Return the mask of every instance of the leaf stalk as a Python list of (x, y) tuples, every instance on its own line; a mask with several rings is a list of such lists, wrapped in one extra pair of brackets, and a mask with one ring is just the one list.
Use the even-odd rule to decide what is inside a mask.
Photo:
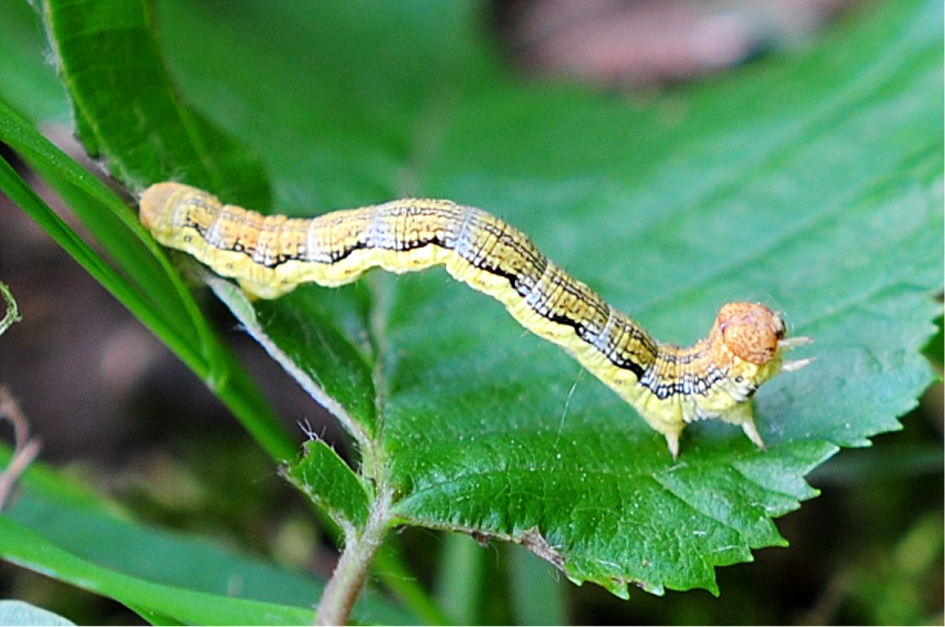
[(367, 523), (360, 533), (356, 532), (346, 537), (344, 549), (319, 603), (316, 614), (315, 625), (342, 625), (346, 623), (356, 600), (362, 588), (369, 568), (389, 528), (392, 499), (392, 490), (388, 488), (378, 490), (377, 497), (373, 500)]

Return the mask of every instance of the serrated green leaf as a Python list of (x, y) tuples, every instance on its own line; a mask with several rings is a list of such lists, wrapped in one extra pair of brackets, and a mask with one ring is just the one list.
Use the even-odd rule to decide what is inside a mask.
[[(671, 464), (662, 441), (627, 406), (553, 347), (523, 333), (498, 305), (435, 272), (421, 277), (374, 276), (361, 291), (304, 287), (291, 297), (234, 312), (259, 328), (256, 336), (306, 388), (341, 405), (348, 429), (362, 446), (366, 476), (395, 488), (394, 521), (520, 542), (565, 570), (574, 582), (593, 581), (624, 597), (631, 582), (653, 592), (700, 587), (715, 591), (713, 567), (750, 559), (750, 549), (783, 543), (771, 520), (814, 494), (802, 477), (842, 446), (863, 446), (875, 434), (891, 430), (932, 377), (919, 352), (942, 308), (929, 295), (941, 289), (943, 256), (941, 6), (933, 2), (890, 3), (858, 16), (795, 58), (769, 59), (711, 84), (677, 90), (630, 104), (576, 87), (524, 86), (504, 76), (473, 26), (474, 3), (415, 4), (352, 2), (306, 6), (271, 2), (237, 10), (166, 2), (159, 12), (169, 58), (191, 100), (261, 153), (273, 172), (278, 206), (306, 214), (409, 194), (443, 196), (488, 209), (530, 234), (548, 255), (667, 341), (691, 342), (706, 332), (722, 302), (759, 299), (785, 311), (794, 333), (814, 336), (814, 365), (766, 384), (756, 397), (760, 428), (770, 448), (762, 453), (724, 424), (690, 426), (679, 463)], [(262, 38), (272, 45), (252, 52), (237, 43)], [(226, 82), (213, 63), (240, 69)]]
[(360, 480), (334, 450), (323, 441), (314, 440), (306, 443), (304, 456), (297, 462), (290, 465), (284, 473), (289, 480), (321, 507), (328, 512), (339, 526), (349, 531), (362, 528), (367, 523), (369, 500), (368, 494)]
[[(667, 121), (657, 107), (634, 110), (572, 90), (548, 92), (497, 87), (447, 104), (434, 155), (418, 177), (423, 192), (484, 206), (530, 232), (550, 255), (656, 329), (658, 336), (688, 342), (707, 331), (719, 303), (738, 298), (761, 299), (785, 309), (796, 332), (815, 336), (813, 367), (769, 384), (758, 396), (760, 423), (772, 450), (761, 454), (722, 425), (698, 425), (677, 466), (667, 466), (661, 440), (606, 390), (547, 345), (525, 337), (494, 303), (435, 277), (378, 277), (373, 283), (380, 323), (372, 328), (383, 378), (382, 437), (393, 480), (401, 496), (394, 513), (409, 523), (458, 529), (521, 542), (563, 566), (575, 581), (592, 580), (623, 596), (630, 580), (648, 589), (704, 587), (715, 590), (713, 566), (749, 559), (748, 549), (783, 543), (770, 521), (812, 495), (802, 476), (842, 445), (863, 445), (869, 436), (892, 428), (930, 377), (916, 352), (938, 307), (927, 296), (940, 283), (941, 229), (941, 139), (928, 125), (942, 126), (931, 103), (942, 87), (926, 8), (915, 6), (840, 33), (804, 58), (772, 65), (766, 73), (665, 99), (686, 113)], [(345, 299), (317, 288), (304, 288), (285, 308), (296, 312), (302, 299)], [(278, 324), (266, 329), (276, 345), (294, 346), (291, 334)], [(863, 50), (872, 60), (866, 69), (854, 49)]]

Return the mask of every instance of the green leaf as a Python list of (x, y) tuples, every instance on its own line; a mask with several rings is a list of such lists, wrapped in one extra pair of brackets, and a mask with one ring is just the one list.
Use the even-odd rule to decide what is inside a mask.
[[(422, 83), (441, 81), (440, 88), (410, 92), (421, 105), (406, 107), (393, 86), (390, 134), (417, 129), (414, 144), (435, 145), (421, 157), (408, 192), (444, 196), (486, 208), (529, 232), (547, 253), (653, 329), (659, 337), (688, 343), (706, 332), (721, 302), (757, 298), (786, 311), (795, 333), (815, 336), (814, 366), (771, 383), (758, 394), (759, 423), (771, 450), (761, 453), (724, 425), (694, 425), (679, 464), (669, 466), (663, 443), (616, 398), (553, 348), (523, 334), (498, 306), (432, 272), (433, 277), (373, 277), (367, 317), (352, 302), (352, 292), (305, 287), (286, 299), (257, 306), (267, 343), (293, 352), (294, 371), (314, 370), (319, 378), (301, 378), (341, 404), (369, 435), (373, 418), (353, 411), (351, 380), (366, 378), (364, 360), (372, 358), (381, 429), (362, 452), (372, 465), (380, 456), (399, 497), (393, 508), (399, 522), (459, 530), (520, 542), (564, 568), (574, 581), (592, 580), (623, 596), (630, 581), (659, 594), (666, 587), (715, 589), (713, 567), (750, 559), (750, 548), (784, 544), (771, 521), (813, 495), (802, 476), (842, 446), (863, 446), (871, 435), (892, 429), (931, 377), (918, 351), (939, 308), (928, 296), (941, 285), (941, 132), (941, 76), (934, 4), (892, 8), (839, 31), (802, 57), (769, 64), (714, 85), (666, 95), (654, 104), (634, 107), (573, 89), (535, 89), (478, 80), (478, 59), (454, 58), (450, 79), (417, 71)], [(318, 116), (305, 122), (306, 135), (321, 138), (308, 153), (326, 151), (338, 126), (357, 136), (364, 122), (353, 113), (320, 125)], [(311, 206), (342, 196), (313, 168), (320, 187), (294, 179), (294, 169), (276, 169), (287, 186), (312, 188)], [(341, 334), (326, 342), (324, 308), (352, 312), (334, 326)], [(249, 80), (245, 97), (279, 120), (285, 99), (267, 107)], [(351, 72), (350, 57), (340, 57), (355, 83), (380, 80), (370, 66)], [(410, 39), (397, 49), (406, 66), (421, 55)], [(378, 42), (376, 22), (352, 31), (352, 38), (367, 32)], [(333, 15), (309, 21), (333, 24), (346, 19)], [(312, 54), (324, 63), (329, 55), (314, 43)], [(291, 330), (287, 319), (317, 321)], [(412, 32), (425, 32), (425, 17), (417, 17)], [(461, 97), (442, 95), (455, 80)], [(286, 154), (307, 149), (290, 139)], [(362, 37), (351, 48), (376, 46)], [(194, 83), (195, 100), (209, 90)], [(333, 187), (359, 186), (345, 178)], [(335, 355), (326, 371), (325, 352)]]
[(104, 568), (61, 549), (41, 536), (7, 518), (0, 518), (0, 546), (4, 547), (3, 558), (20, 565), (30, 567), (92, 591), (109, 596), (131, 607), (149, 621), (165, 624), (171, 619), (177, 624), (299, 624), (312, 621), (313, 613), (308, 610), (196, 592), (191, 590), (156, 584)]
[(285, 472), (286, 477), (317, 504), (330, 514), (335, 522), (345, 530), (361, 529), (367, 523), (369, 497), (360, 480), (332, 448), (322, 441), (308, 441), (305, 447), (305, 455), (298, 463), (290, 465)]
[[(263, 204), (268, 200), (268, 188), (259, 164), (248, 152), (183, 105), (172, 88), (150, 25), (147, 5), (143, 2), (100, 3), (47, 2), (44, 15), (61, 76), (70, 95), (79, 137), (92, 156), (103, 156), (109, 161), (113, 175), (129, 186), (143, 187), (150, 181), (173, 177), (201, 186), (224, 190)], [(160, 135), (151, 135), (151, 141), (142, 141), (154, 127), (161, 129)], [(122, 96), (122, 106), (114, 106), (117, 95)]]
[[(722, 302), (758, 299), (786, 312), (793, 333), (814, 336), (814, 365), (766, 385), (757, 395), (758, 423), (770, 450), (762, 453), (724, 424), (690, 426), (679, 463), (671, 463), (662, 441), (634, 412), (554, 347), (522, 332), (498, 305), (433, 271), (423, 276), (376, 276), (337, 292), (310, 286), (276, 302), (234, 305), (234, 313), (302, 385), (337, 414), (360, 448), (364, 478), (395, 491), (389, 522), (455, 530), (521, 543), (562, 569), (575, 582), (592, 581), (623, 597), (630, 582), (652, 592), (702, 587), (715, 592), (714, 567), (751, 559), (750, 549), (784, 543), (771, 520), (816, 494), (802, 477), (842, 446), (865, 446), (873, 435), (894, 429), (932, 376), (920, 352), (942, 307), (930, 297), (943, 283), (941, 5), (933, 2), (888, 3), (862, 12), (795, 57), (765, 59), (717, 81), (629, 102), (574, 86), (525, 85), (505, 75), (475, 25), (477, 3), (261, 3), (196, 6), (169, 0), (158, 7), (158, 26), (170, 66), (189, 102), (258, 152), (272, 175), (276, 207), (304, 215), (406, 195), (442, 196), (489, 210), (530, 234), (548, 255), (665, 340), (688, 343), (705, 334)], [(253, 208), (267, 209), (225, 185), (210, 191)], [(127, 157), (128, 179), (153, 181), (150, 175)], [(126, 159), (122, 144), (109, 144), (111, 161)], [(163, 173), (191, 167), (193, 163), (160, 163)], [(141, 132), (125, 118), (117, 132)]]
[(53, 66), (49, 63), (44, 35), (41, 20), (34, 9), (26, 0), (0, 3), (0, 57), (4, 60), (2, 92), (8, 103), (19, 115), (28, 119), (34, 124), (43, 121), (68, 119), (68, 106), (63, 86), (57, 79)]
[[(0, 557), (122, 602), (153, 622), (157, 614), (177, 624), (299, 624), (313, 621), (311, 607), (325, 583), (200, 538), (154, 529), (115, 514), (116, 506), (82, 485), (40, 464), (34, 464), (25, 475), (22, 492), (0, 520)], [(412, 624), (417, 620), (376, 595), (368, 595), (355, 607), (354, 618), (363, 623)], [(4, 465), (9, 461), (9, 451), (0, 449), (0, 458)]]
[(14, 150), (44, 176), (70, 203), (70, 208), (80, 216), (88, 229), (121, 266), (121, 271), (80, 238), (70, 226), (46, 205), (4, 159), (0, 158), (0, 188), (81, 265), (159, 337), (219, 395), (263, 447), (277, 458), (288, 459), (295, 447), (252, 383), (221, 344), (197, 307), (191, 295), (162, 252), (129, 211), (126, 205), (108, 187), (53, 145), (6, 106), (0, 97), (0, 140)]

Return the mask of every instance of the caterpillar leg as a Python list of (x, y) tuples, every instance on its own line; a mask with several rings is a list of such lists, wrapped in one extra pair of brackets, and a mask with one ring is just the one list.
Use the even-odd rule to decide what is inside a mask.
[(679, 443), (680, 435), (682, 431), (682, 426), (679, 430), (670, 432), (664, 432), (663, 434), (666, 440), (669, 451), (672, 456), (674, 461), (678, 459), (679, 453)]
[[(727, 413), (720, 417), (725, 422), (740, 426), (745, 434), (759, 449), (767, 450), (767, 447), (755, 424), (752, 406), (749, 400), (730, 409)], [(677, 430), (671, 431), (663, 431), (667, 446), (674, 460), (678, 460), (681, 434), (684, 425)]]
[(749, 415), (748, 419), (742, 423), (742, 429), (746, 436), (759, 448), (765, 451), (767, 448), (755, 424), (753, 417)]
[(756, 426), (754, 418), (753, 408), (750, 399), (736, 405), (730, 409), (720, 417), (725, 422), (740, 426), (745, 434), (759, 449), (766, 450), (766, 445)]

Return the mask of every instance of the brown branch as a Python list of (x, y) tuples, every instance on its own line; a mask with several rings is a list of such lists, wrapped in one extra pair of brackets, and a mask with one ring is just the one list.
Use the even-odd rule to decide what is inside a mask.
[(41, 447), (40, 440), (29, 435), (29, 424), (18, 405), (5, 386), (0, 386), (0, 420), (8, 420), (13, 427), (14, 435), (14, 448), (11, 460), (7, 468), (0, 472), (0, 510), (4, 509), (18, 480), (38, 454)]

